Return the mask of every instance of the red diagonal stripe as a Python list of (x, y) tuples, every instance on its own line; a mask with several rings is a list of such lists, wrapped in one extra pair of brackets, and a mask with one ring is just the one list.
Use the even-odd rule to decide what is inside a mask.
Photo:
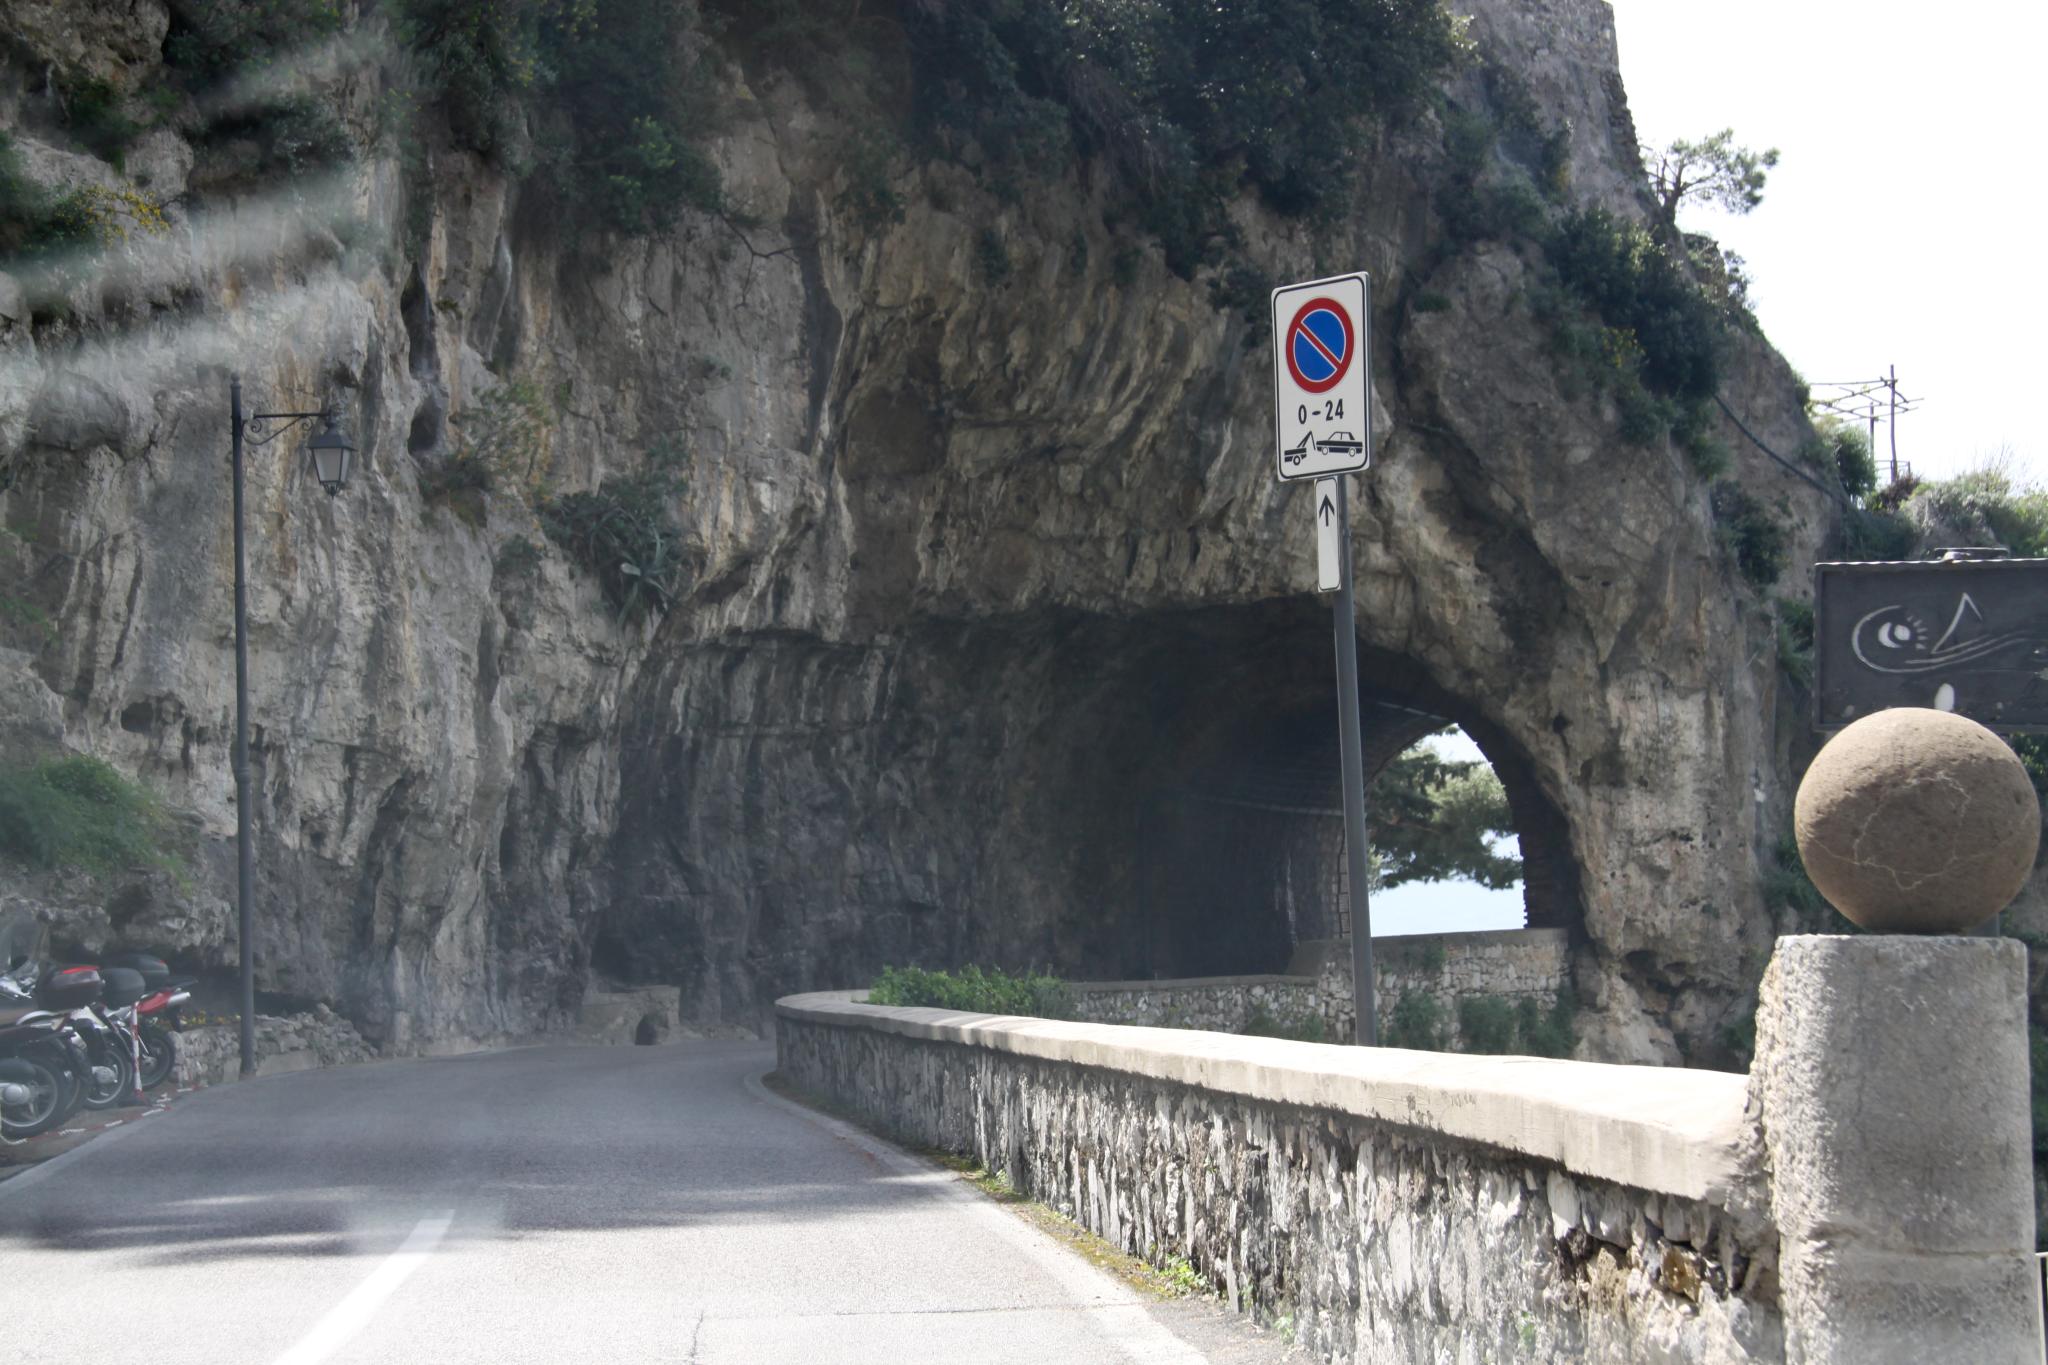
[(1307, 340), (1326, 360), (1335, 369), (1341, 368), (1342, 361), (1332, 353), (1306, 325), (1305, 320), (1297, 329), (1298, 334)]

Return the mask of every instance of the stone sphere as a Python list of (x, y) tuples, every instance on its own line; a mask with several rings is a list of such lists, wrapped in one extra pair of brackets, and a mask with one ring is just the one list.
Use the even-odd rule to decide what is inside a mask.
[(1847, 918), (1869, 931), (1954, 934), (1982, 924), (2011, 901), (2031, 873), (2041, 835), (2041, 807), (2023, 765), (2008, 746), (1984, 726), (1953, 713), (1921, 708), (1895, 708), (1874, 713), (1849, 725), (1823, 747), (1802, 780), (1795, 802), (1795, 831), (1802, 860), (1817, 889)]

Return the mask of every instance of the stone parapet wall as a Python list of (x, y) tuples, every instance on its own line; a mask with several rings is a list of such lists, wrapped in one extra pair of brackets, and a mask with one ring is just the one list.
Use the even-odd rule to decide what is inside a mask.
[(1240, 1034), (1259, 1018), (1286, 1024), (1324, 1015), (1316, 980), (1310, 977), (1252, 976), (1075, 984), (1071, 987), (1074, 1018), (1086, 1022), (1194, 1029)]
[[(374, 1060), (376, 1054), (350, 1022), (321, 1005), (314, 1012), (284, 1017), (257, 1015), (255, 1031), (257, 1075), (264, 1076)], [(173, 1075), (178, 1085), (209, 1085), (225, 1083), (239, 1076), (239, 1029), (237, 1024), (195, 1026), (175, 1036), (177, 1057)]]
[(2031, 1194), (2025, 953), (2009, 939), (1865, 935), (1781, 939), (1760, 993), (1756, 1062), (1752, 1074), (1360, 1048), (1200, 1032), (865, 1006), (850, 992), (786, 997), (777, 1006), (778, 1064), (788, 1079), (907, 1141), (971, 1155), (1125, 1250), (1158, 1261), (1177, 1254), (1253, 1316), (1290, 1319), (1297, 1339), (1326, 1361), (1555, 1361), (1897, 1365), (1933, 1361), (2041, 1365), (2044, 1335)]
[(1326, 1360), (1772, 1361), (1783, 1358), (1773, 1233), (1742, 1155), (1744, 1079), (1720, 1073), (1628, 1069), (1532, 1059), (1444, 1057), (1221, 1035), (868, 1007), (840, 994), (790, 997), (778, 1009), (779, 1068), (795, 1084), (854, 1108), (872, 1125), (911, 1142), (972, 1154), (1031, 1194), (1140, 1257), (1184, 1256), (1237, 1307), (1263, 1319), (1291, 1317), (1297, 1340)]
[[(1074, 1017), (1089, 1022), (1241, 1033), (1257, 1018), (1296, 1028), (1310, 1020), (1318, 1021), (1324, 1038), (1336, 1041), (1352, 1038), (1354, 1014), (1349, 940), (1327, 940), (1301, 944), (1287, 974), (1171, 980), (1077, 983), (1073, 988)], [(1570, 937), (1564, 929), (1525, 929), (1489, 932), (1381, 937), (1374, 940), (1375, 1007), (1383, 1036), (1401, 999), (1420, 995), (1436, 1002), (1445, 1047), (1459, 1046), (1458, 1004), (1464, 1000), (1488, 996), (1512, 1003), (1527, 999), (1547, 1010), (1571, 984)]]

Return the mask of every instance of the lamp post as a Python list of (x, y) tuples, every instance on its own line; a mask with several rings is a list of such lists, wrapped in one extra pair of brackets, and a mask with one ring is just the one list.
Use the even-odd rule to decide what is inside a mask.
[[(244, 414), (239, 375), (231, 376), (232, 479), (236, 690), (236, 731), (232, 759), (237, 799), (238, 907), (241, 1005), (239, 1034), (240, 1076), (247, 1078), (255, 1073), (254, 1024), (253, 863), (248, 765), (248, 680), (244, 506), (244, 444), (265, 447), (302, 422), (318, 418), (324, 425), (307, 443), (316, 476), (331, 497), (346, 486), (354, 451), (334, 411)], [(253, 426), (254, 436), (244, 436)]]

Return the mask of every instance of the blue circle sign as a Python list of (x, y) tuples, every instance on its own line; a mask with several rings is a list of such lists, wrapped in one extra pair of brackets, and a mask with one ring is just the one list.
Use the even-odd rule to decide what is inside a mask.
[(1353, 360), (1355, 329), (1346, 308), (1334, 299), (1319, 296), (1304, 304), (1291, 322), (1286, 336), (1285, 357), (1292, 378), (1305, 392), (1322, 393), (1334, 387), (1344, 378)]

